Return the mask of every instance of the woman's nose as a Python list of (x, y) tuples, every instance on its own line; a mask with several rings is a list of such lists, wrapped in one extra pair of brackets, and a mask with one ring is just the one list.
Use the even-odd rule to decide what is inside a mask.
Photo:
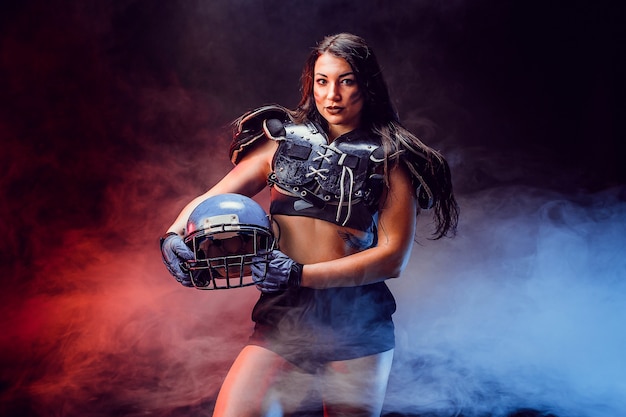
[(329, 85), (327, 97), (329, 100), (336, 101), (340, 101), (341, 97), (339, 90), (339, 84), (335, 83), (330, 83)]

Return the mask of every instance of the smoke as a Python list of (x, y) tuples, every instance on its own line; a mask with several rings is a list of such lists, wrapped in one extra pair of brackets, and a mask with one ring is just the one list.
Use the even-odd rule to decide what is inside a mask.
[[(158, 239), (181, 206), (196, 191), (191, 182), (198, 179), (160, 147), (144, 146), (146, 159), (124, 167), (123, 180), (106, 186), (101, 199), (102, 214), (93, 218), (89, 226), (38, 235), (31, 273), (3, 295), (3, 330), (0, 342), (3, 354), (2, 379), (5, 385), (1, 398), (3, 415), (51, 415), (50, 410), (58, 410), (58, 415), (143, 415), (147, 412), (159, 415), (170, 415), (173, 411), (212, 401), (233, 356), (241, 347), (252, 326), (248, 315), (257, 292), (242, 290), (236, 293), (210, 294), (182, 288), (169, 277), (160, 260)], [(214, 158), (213, 170), (226, 172), (228, 161)], [(163, 91), (159, 94), (170, 103), (178, 97), (180, 91)], [(200, 153), (210, 157), (213, 145), (207, 145)], [(156, 103), (151, 94), (147, 94), (152, 106)], [(204, 180), (211, 183), (217, 172)]]
[[(485, 43), (495, 33), (503, 33), (497, 17), (511, 18), (502, 5), (485, 32), (477, 32), (471, 54), (459, 46), (459, 40), (478, 30), (470, 16), (483, 14), (456, 1), (437, 6), (422, 1), (387, 9), (374, 1), (361, 2), (357, 11), (350, 2), (169, 2), (158, 7), (151, 2), (129, 0), (92, 4), (68, 1), (2, 5), (0, 87), (7, 98), (0, 103), (0, 193), (0, 260), (5, 267), (0, 286), (0, 414), (8, 416), (210, 415), (222, 378), (251, 331), (250, 312), (258, 294), (255, 288), (207, 292), (180, 287), (162, 266), (157, 241), (184, 204), (216, 182), (231, 166), (226, 154), (229, 121), (251, 107), (271, 101), (293, 106), (297, 101), (298, 72), (310, 46), (323, 35), (344, 30), (363, 35), (374, 44), (404, 121), (448, 156), (463, 212), (458, 237), (431, 242), (422, 237), (403, 276), (389, 283), (398, 300), (396, 357), (384, 410), (391, 415), (506, 415), (527, 407), (560, 416), (612, 416), (625, 414), (624, 350), (625, 194), (618, 180), (589, 176), (590, 172), (616, 173), (611, 155), (604, 155), (598, 171), (598, 150), (585, 146), (573, 163), (562, 161), (582, 146), (572, 131), (593, 132), (597, 118), (542, 130), (534, 136), (519, 122), (540, 119), (530, 110), (514, 117), (523, 108), (530, 80), (507, 85), (517, 98), (497, 94), (505, 76), (489, 89), (480, 64), (504, 42)], [(429, 217), (420, 216), (420, 237), (429, 234)], [(561, 160), (553, 158), (565, 138), (570, 142)], [(618, 149), (608, 136), (599, 136), (609, 149)], [(497, 69), (506, 69), (506, 60), (492, 60)], [(596, 128), (611, 134), (610, 123)]]
[(462, 199), (463, 225), (456, 239), (417, 247), (405, 276), (389, 284), (399, 300), (397, 319), (399, 346), (388, 401), (396, 409), (438, 412), (442, 415), (505, 415), (523, 406), (551, 412), (560, 416), (620, 416), (625, 410), (623, 376), (626, 364), (622, 353), (626, 345), (622, 324), (626, 314), (624, 306), (626, 262), (623, 255), (626, 244), (626, 207), (623, 188), (574, 199), (532, 188), (504, 187)]

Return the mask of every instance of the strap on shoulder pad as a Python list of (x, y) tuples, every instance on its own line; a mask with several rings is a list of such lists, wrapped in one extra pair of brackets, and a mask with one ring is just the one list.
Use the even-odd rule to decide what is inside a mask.
[(236, 165), (252, 144), (261, 138), (265, 136), (264, 127), (264, 121), (268, 119), (277, 119), (286, 122), (292, 122), (293, 120), (289, 110), (279, 105), (266, 105), (246, 113), (236, 122), (237, 130), (235, 133), (229, 149), (229, 155), (232, 163)]

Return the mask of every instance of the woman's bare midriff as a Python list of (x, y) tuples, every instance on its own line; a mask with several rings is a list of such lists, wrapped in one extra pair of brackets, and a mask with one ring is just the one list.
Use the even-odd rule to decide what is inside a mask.
[(373, 233), (368, 233), (341, 226), (319, 219), (297, 216), (275, 215), (272, 218), (275, 236), (279, 239), (278, 244), (281, 251), (296, 261), (303, 264), (309, 264), (337, 259), (363, 250), (369, 247), (373, 241)]

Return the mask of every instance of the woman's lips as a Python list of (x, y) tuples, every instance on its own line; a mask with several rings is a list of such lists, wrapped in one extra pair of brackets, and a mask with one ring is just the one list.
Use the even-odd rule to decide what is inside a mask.
[(335, 115), (340, 113), (343, 109), (343, 107), (326, 107), (326, 111), (330, 114)]

